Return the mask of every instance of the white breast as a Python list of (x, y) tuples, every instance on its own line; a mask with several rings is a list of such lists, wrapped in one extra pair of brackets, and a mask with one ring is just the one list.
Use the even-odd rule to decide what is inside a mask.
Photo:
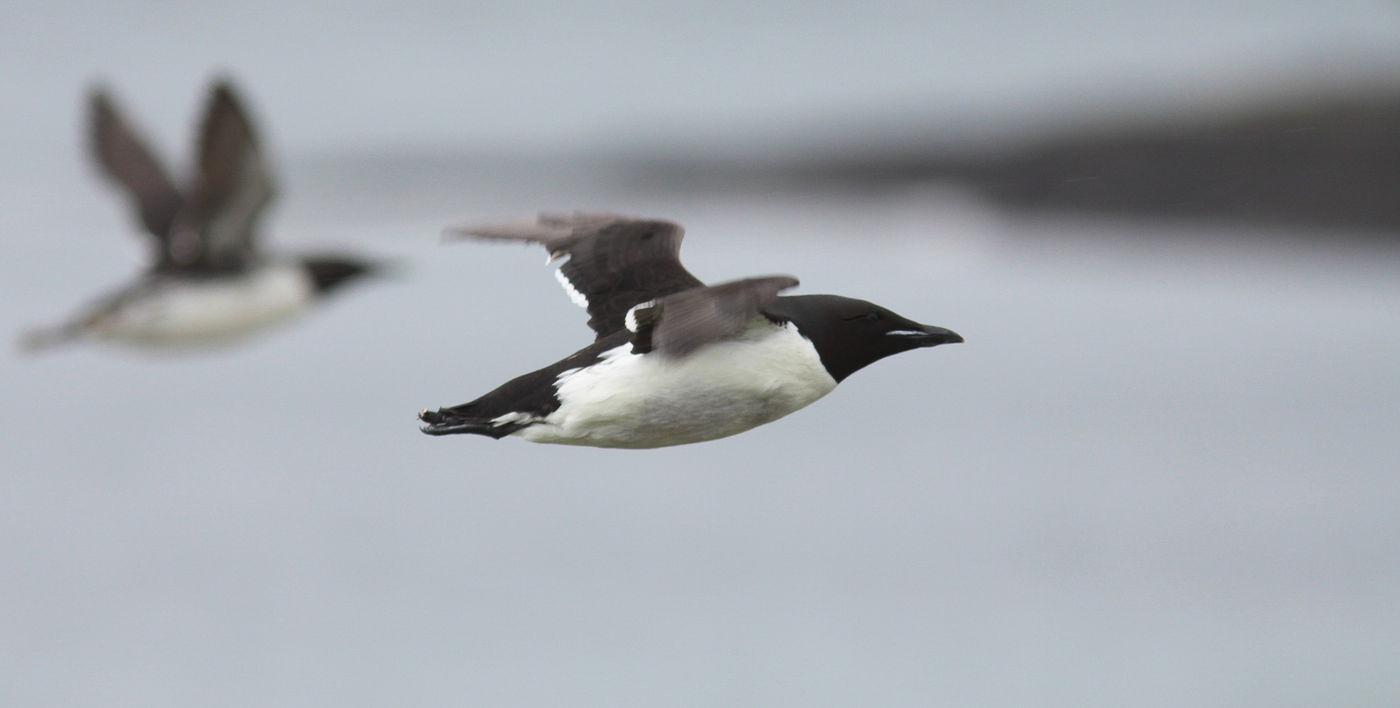
[(243, 336), (289, 318), (306, 309), (314, 290), (309, 275), (297, 263), (269, 263), (238, 277), (201, 279), (167, 278), (154, 281), (122, 296), (120, 306), (102, 313), (91, 322), (91, 329), (100, 336), (128, 344), (150, 347), (172, 347), (218, 343)]
[(599, 364), (562, 373), (555, 384), (561, 406), (539, 423), (522, 429), (514, 434), (530, 441), (608, 447), (647, 448), (698, 442), (732, 435), (775, 420), (809, 404), (834, 389), (836, 381), (826, 372), (814, 347), (789, 324), (778, 327), (760, 318), (737, 337), (712, 343), (683, 358), (665, 358), (656, 354), (632, 355), (630, 343), (606, 352)]

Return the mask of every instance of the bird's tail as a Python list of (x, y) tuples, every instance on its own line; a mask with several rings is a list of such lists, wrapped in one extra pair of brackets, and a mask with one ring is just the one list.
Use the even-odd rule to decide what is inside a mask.
[(425, 425), (420, 427), (421, 431), (430, 435), (477, 434), (499, 439), (524, 427), (527, 424), (510, 422), (504, 423), (494, 422), (490, 419), (470, 415), (467, 411), (473, 404), (440, 409), (433, 411), (425, 409), (419, 413), (419, 418)]
[(15, 343), (18, 350), (24, 353), (35, 353), (66, 344), (81, 338), (85, 335), (86, 331), (81, 322), (66, 322), (58, 325), (32, 328), (21, 333), (16, 339)]

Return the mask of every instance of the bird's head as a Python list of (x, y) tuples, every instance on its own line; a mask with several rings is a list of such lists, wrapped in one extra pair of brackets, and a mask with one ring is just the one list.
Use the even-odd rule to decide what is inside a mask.
[(792, 322), (800, 333), (813, 343), (826, 369), (838, 382), (860, 369), (883, 358), (909, 350), (965, 341), (958, 333), (941, 327), (918, 323), (881, 306), (862, 300), (832, 295), (804, 295), (778, 298), (765, 312), (780, 319)]

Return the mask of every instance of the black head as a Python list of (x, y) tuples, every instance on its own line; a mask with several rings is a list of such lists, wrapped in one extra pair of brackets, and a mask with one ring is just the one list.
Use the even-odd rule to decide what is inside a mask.
[(882, 358), (908, 350), (964, 341), (960, 335), (944, 328), (917, 323), (882, 307), (866, 301), (832, 295), (780, 296), (765, 312), (771, 317), (792, 322), (801, 334), (812, 342), (828, 372), (839, 382), (856, 371)]
[(356, 279), (376, 273), (382, 269), (381, 264), (366, 260), (347, 256), (312, 256), (302, 258), (303, 265), (312, 278), (317, 294), (324, 295)]

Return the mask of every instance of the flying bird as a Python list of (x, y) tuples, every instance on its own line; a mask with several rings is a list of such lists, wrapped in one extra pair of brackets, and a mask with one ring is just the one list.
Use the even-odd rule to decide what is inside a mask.
[(258, 224), (277, 188), (251, 123), (230, 83), (218, 80), (212, 87), (198, 135), (193, 175), (180, 188), (122, 114), (108, 92), (99, 86), (89, 94), (90, 147), (100, 171), (128, 197), (149, 240), (149, 265), (133, 281), (93, 301), (59, 324), (27, 332), (18, 342), (23, 349), (36, 350), (88, 337), (143, 348), (159, 349), (223, 343), (245, 337), (305, 311), (315, 301), (346, 284), (376, 271), (376, 263), (348, 254), (273, 256), (259, 248)]
[(433, 435), (468, 433), (500, 438), (511, 436), (534, 442), (621, 448), (650, 448), (699, 442), (730, 436), (783, 417), (821, 398), (854, 372), (882, 358), (908, 350), (964, 341), (955, 331), (921, 324), (867, 301), (834, 295), (779, 296), (799, 282), (787, 274), (756, 277), (707, 286), (687, 271), (678, 258), (684, 229), (669, 221), (596, 214), (544, 215), (532, 221), (448, 231), (453, 237), (541, 243), (553, 260), (566, 259), (554, 273), (576, 304), (586, 308), (596, 341), (558, 362), (511, 380), (472, 402), (420, 413), (423, 432)]

